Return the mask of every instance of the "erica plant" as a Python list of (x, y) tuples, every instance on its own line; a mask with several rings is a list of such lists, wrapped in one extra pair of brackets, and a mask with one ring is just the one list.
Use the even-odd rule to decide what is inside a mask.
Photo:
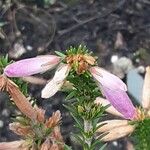
[[(41, 97), (47, 99), (51, 97), (57, 93), (58, 90), (66, 93), (66, 102), (63, 108), (68, 110), (76, 123), (75, 126), (77, 130), (73, 134), (74, 138), (80, 143), (84, 150), (95, 150), (97, 148), (102, 150), (106, 145), (102, 144), (104, 142), (120, 138), (133, 133), (134, 136), (138, 141), (141, 137), (143, 141), (137, 146), (146, 150), (150, 149), (148, 136), (143, 136), (142, 132), (147, 134), (150, 130), (147, 126), (150, 125), (149, 116), (149, 107), (150, 97), (148, 96), (143, 101), (143, 108), (136, 108), (132, 103), (127, 93), (127, 88), (121, 79), (102, 68), (97, 65), (97, 57), (85, 47), (83, 46), (76, 47), (78, 48), (71, 47), (63, 53), (57, 51), (55, 55), (44, 55), (22, 60), (9, 64), (4, 61), (1, 66), (2, 74), (0, 78), (1, 84), (0, 89), (7, 92), (13, 100), (15, 104), (23, 114), (19, 119), (16, 116), (16, 121), (10, 124), (10, 129), (23, 137), (23, 140), (10, 143), (0, 143), (0, 150), (3, 145), (3, 149), (11, 149), (11, 144), (16, 146), (15, 149), (23, 149), (24, 146), (26, 149), (51, 150), (71, 149), (71, 147), (65, 145), (59, 129), (59, 127), (61, 120), (61, 113), (58, 111), (53, 113), (53, 114), (49, 119), (45, 119), (45, 112), (43, 109), (31, 104), (23, 93), (21, 86), (17, 86), (18, 80), (23, 77), (23, 79), (32, 78), (31, 76), (35, 74), (42, 73), (48, 70), (55, 69), (55, 73), (52, 79), (47, 82), (40, 80), (40, 83), (47, 83), (41, 92)], [(124, 118), (124, 120), (109, 120), (100, 122), (105, 114), (105, 111)], [(147, 70), (145, 85), (143, 91), (150, 89), (146, 83), (150, 80), (147, 74), (150, 74)]]

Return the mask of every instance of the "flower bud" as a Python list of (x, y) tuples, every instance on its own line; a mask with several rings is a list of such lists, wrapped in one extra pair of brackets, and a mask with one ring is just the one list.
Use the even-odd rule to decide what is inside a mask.
[(54, 55), (46, 55), (44, 56), (40, 56), (32, 58), (26, 59), (21, 60), (13, 63), (7, 66), (4, 70), (4, 74), (8, 76), (9, 77), (22, 77), (29, 76), (35, 74), (44, 72), (52, 68), (60, 62), (60, 58)]
[(104, 125), (100, 127), (97, 131), (98, 132), (107, 132), (115, 128), (122, 126), (128, 125), (128, 121), (126, 120), (119, 120), (115, 119), (117, 120), (109, 120), (98, 123), (98, 125), (96, 126), (102, 125)]
[(126, 136), (130, 134), (134, 131), (135, 127), (131, 125), (125, 125), (127, 126), (122, 126), (115, 128), (111, 130), (110, 130), (108, 134), (105, 135), (107, 136), (105, 136), (100, 140), (107, 142), (105, 141), (110, 141), (118, 139)]
[(60, 90), (62, 86), (65, 81), (65, 80), (69, 73), (70, 69), (70, 65), (62, 64), (56, 71), (54, 76), (52, 80), (46, 85), (42, 91), (42, 98), (48, 98), (52, 96), (58, 91)]

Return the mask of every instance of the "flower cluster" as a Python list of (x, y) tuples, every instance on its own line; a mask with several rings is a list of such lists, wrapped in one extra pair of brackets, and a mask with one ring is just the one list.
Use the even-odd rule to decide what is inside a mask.
[(16, 122), (9, 124), (9, 128), (15, 133), (21, 136), (24, 140), (17, 141), (11, 142), (6, 142), (0, 143), (0, 150), (8, 150), (6, 149), (13, 150), (26, 150), (30, 149), (37, 150), (35, 149), (43, 150), (47, 149), (54, 150), (62, 150), (64, 146), (63, 139), (60, 132), (59, 125), (61, 119), (61, 115), (59, 111), (56, 111), (50, 118), (46, 119), (45, 116), (45, 110), (41, 109), (36, 106), (33, 107), (26, 97), (24, 95), (20, 90), (16, 84), (5, 76), (1, 74), (0, 79), (0, 90), (7, 91), (10, 96), (15, 104), (21, 112), (22, 112), (23, 116), (16, 117)]
[(95, 58), (88, 53), (80, 50), (81, 51), (73, 52), (68, 52), (63, 59), (60, 57), (53, 55), (38, 56), (38, 57), (21, 60), (11, 64), (7, 66), (4, 70), (4, 74), (9, 77), (23, 77), (30, 76), (34, 74), (41, 73), (50, 69), (54, 68), (54, 66), (58, 66), (54, 76), (46, 85), (42, 92), (41, 96), (44, 98), (48, 98), (52, 96), (58, 91), (60, 90), (64, 83), (66, 78), (71, 70), (74, 70), (79, 75), (87, 71), (91, 74), (95, 80), (98, 86), (101, 90), (103, 94), (109, 101), (114, 107), (116, 109), (127, 119), (131, 119), (136, 118), (136, 110), (128, 96), (126, 92), (127, 88), (125, 84), (123, 83), (121, 79), (105, 70), (104, 69), (97, 66)]
[[(109, 120), (104, 121), (98, 124), (98, 125), (102, 125), (103, 123), (103, 126), (96, 131), (99, 133), (107, 135), (103, 137), (102, 140), (104, 141), (108, 141), (115, 140), (130, 134), (136, 129), (137, 125), (136, 123), (141, 122), (143, 122), (149, 118), (150, 118), (150, 67), (147, 67), (144, 81), (142, 100), (142, 108), (136, 108), (136, 116), (135, 118), (131, 118), (131, 120), (126, 120), (125, 121), (125, 117), (121, 114), (112, 106), (105, 110), (107, 111), (107, 112), (120, 117), (123, 118), (124, 118), (124, 120), (119, 119)], [(108, 100), (100, 97), (98, 97), (95, 101), (96, 104), (101, 104), (104, 106), (110, 104)], [(141, 127), (144, 128), (144, 127), (145, 126)], [(143, 129), (142, 132), (144, 131)]]
[[(75, 120), (80, 131), (79, 142), (81, 142), (84, 149), (94, 149), (93, 145), (99, 141), (99, 137), (103, 141), (111, 141), (125, 136), (132, 133), (134, 131), (135, 135), (138, 135), (139, 142), (142, 148), (145, 147), (145, 148), (149, 147), (149, 134), (150, 128), (148, 128), (150, 121), (150, 67), (147, 67), (145, 77), (143, 91), (142, 108), (135, 108), (127, 93), (127, 86), (121, 79), (97, 65), (96, 58), (85, 47), (79, 46), (77, 49), (72, 47), (63, 54), (59, 52), (55, 55), (45, 55), (22, 60), (3, 66), (4, 70), (2, 75), (0, 77), (0, 91), (6, 90), (13, 101), (19, 109), (24, 115), (21, 119), (17, 117), (17, 121), (9, 125), (11, 130), (25, 139), (25, 140), (16, 141), (8, 143), (0, 143), (0, 150), (3, 146), (5, 150), (11, 146), (15, 149), (21, 150), (22, 149), (37, 149), (41, 150), (50, 149), (60, 150), (64, 148), (65, 144), (60, 133), (59, 124), (61, 117), (60, 112), (56, 111), (48, 120), (44, 117), (45, 111), (37, 107), (33, 107), (24, 94), (19, 89), (19, 87), (11, 80), (19, 80), (14, 77), (18, 77), (30, 82), (45, 85), (41, 93), (41, 98), (49, 98), (55, 95), (60, 90), (66, 90), (70, 94), (65, 98), (69, 100), (69, 105), (65, 105)], [(52, 69), (56, 69), (53, 78), (48, 81), (32, 76), (36, 74), (45, 72)], [(99, 118), (103, 116), (104, 110), (123, 119), (107, 120), (99, 123)], [(98, 137), (94, 135), (98, 133)], [(102, 94), (102, 97), (98, 97)]]
[(36, 149), (43, 150), (62, 150), (64, 149), (64, 145), (62, 136), (61, 136), (59, 127), (58, 125), (61, 118), (60, 117), (60, 113), (61, 112), (57, 111), (47, 120), (45, 119), (44, 114), (45, 113), (44, 110), (37, 108), (36, 109), (36, 110), (38, 114), (37, 118), (36, 123), (28, 119), (24, 120), (24, 118), (22, 117), (18, 117), (16, 120), (20, 122), (16, 122), (9, 124), (9, 129), (13, 131), (15, 133), (23, 138), (24, 140), (15, 141), (11, 142), (6, 142), (0, 143), (0, 150), (8, 150), (6, 149), (13, 150), (27, 150), (31, 149), (36, 150)]

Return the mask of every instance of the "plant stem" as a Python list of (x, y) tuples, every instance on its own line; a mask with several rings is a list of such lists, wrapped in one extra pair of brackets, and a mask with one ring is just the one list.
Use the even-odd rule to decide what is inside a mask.
[[(89, 133), (92, 129), (93, 128), (92, 123), (90, 120), (84, 120), (84, 131), (85, 133)], [(85, 142), (88, 146), (90, 149), (92, 141), (93, 137), (89, 137), (87, 138), (86, 136), (85, 141)]]
[(101, 106), (95, 104), (94, 102), (96, 98), (97, 97), (101, 95), (101, 93), (98, 89), (97, 91), (97, 86), (95, 82), (88, 73), (86, 73), (79, 75), (72, 71), (68, 77), (68, 81), (73, 84), (74, 88), (70, 91), (68, 96), (71, 102), (70, 103), (67, 107), (71, 113), (77, 124), (76, 125), (77, 129), (78, 127), (78, 132), (75, 136), (78, 142), (82, 144), (83, 150), (94, 150), (97, 145), (99, 144), (99, 140), (98, 140), (94, 138), (97, 128), (96, 130), (96, 125), (99, 119), (102, 115), (104, 112), (105, 108), (104, 108)]

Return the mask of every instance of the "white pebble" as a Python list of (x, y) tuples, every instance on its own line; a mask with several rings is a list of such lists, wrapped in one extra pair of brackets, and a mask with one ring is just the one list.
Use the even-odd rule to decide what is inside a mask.
[(140, 66), (137, 68), (139, 74), (140, 73), (144, 73), (145, 71), (145, 67), (144, 66)]
[(30, 51), (34, 48), (32, 46), (28, 45), (27, 44), (26, 48), (29, 52)]
[(118, 60), (118, 55), (113, 55), (111, 58), (111, 62), (114, 63)]
[(118, 145), (117, 141), (114, 141), (113, 144), (114, 146), (118, 146)]
[(0, 127), (1, 129), (4, 125), (4, 123), (1, 119), (0, 121)]

